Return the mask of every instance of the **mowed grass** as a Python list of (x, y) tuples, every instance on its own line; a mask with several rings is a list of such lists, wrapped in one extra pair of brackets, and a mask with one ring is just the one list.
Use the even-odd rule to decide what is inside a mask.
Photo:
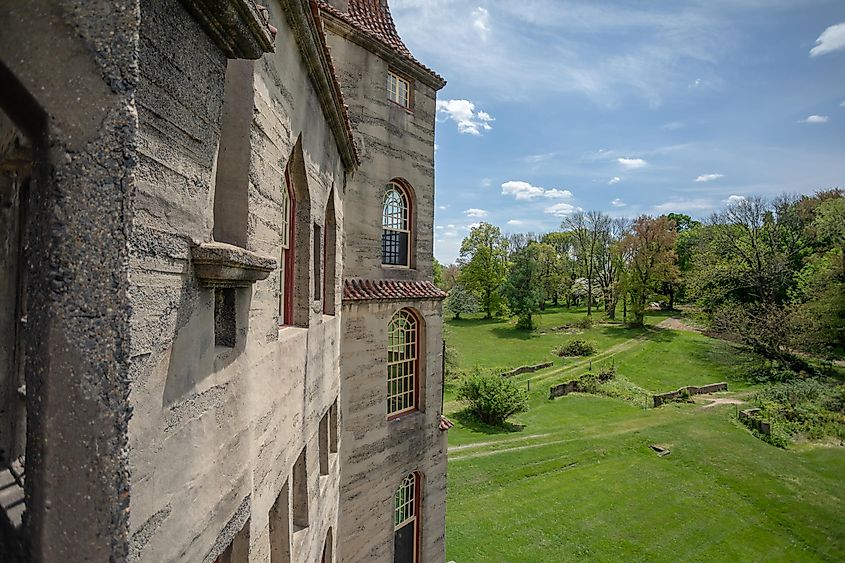
[[(550, 369), (516, 378), (521, 385), (532, 379), (531, 410), (517, 417), (510, 431), (477, 425), (459, 416), (450, 434), (447, 528), (447, 559), (463, 562), (645, 561), (845, 561), (845, 447), (780, 450), (755, 438), (733, 419), (734, 406), (701, 409), (701, 405), (673, 405), (654, 410), (620, 400), (576, 394), (551, 401), (547, 399), (549, 385), (580, 376), (590, 364), (568, 359)], [(686, 385), (728, 380), (732, 390), (749, 388), (741, 379), (743, 355), (727, 344), (693, 333), (652, 328), (640, 331), (611, 327), (595, 327), (584, 333), (591, 340), (603, 339), (592, 368), (612, 360), (620, 373), (646, 390), (663, 391)], [(500, 340), (512, 340), (505, 332), (493, 333), (490, 322), (450, 323), (449, 339), (474, 343), (468, 352), (458, 345), (462, 368), (473, 366), (492, 353), (491, 368), (527, 364), (565, 339), (584, 335), (532, 335), (523, 360), (517, 344), (502, 350)], [(660, 458), (648, 447), (651, 443), (670, 448), (672, 454)], [(454, 416), (460, 405), (451, 400), (445, 409)], [(648, 321), (652, 326), (663, 319), (657, 315)], [(549, 313), (565, 319), (565, 310)]]

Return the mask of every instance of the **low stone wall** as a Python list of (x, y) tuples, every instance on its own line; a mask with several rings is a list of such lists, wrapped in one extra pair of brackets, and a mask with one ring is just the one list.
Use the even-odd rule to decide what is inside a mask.
[(526, 373), (532, 373), (552, 366), (554, 362), (548, 362), (530, 366), (521, 366), (510, 371), (501, 373), (501, 376), (506, 378), (515, 376)]
[(757, 430), (765, 435), (771, 435), (771, 427), (770, 422), (763, 420), (762, 419), (760, 414), (761, 410), (760, 408), (753, 408), (740, 411), (739, 414), (739, 418), (745, 425)]
[(574, 380), (551, 387), (550, 390), (549, 398), (552, 399), (566, 395), (570, 393), (577, 392), (581, 391), (581, 385), (579, 380)]
[(671, 392), (654, 395), (653, 400), (654, 407), (658, 407), (665, 403), (676, 399), (685, 392), (692, 395), (706, 394), (721, 391), (727, 391), (728, 389), (727, 383), (721, 382), (698, 387), (696, 386), (687, 386)]

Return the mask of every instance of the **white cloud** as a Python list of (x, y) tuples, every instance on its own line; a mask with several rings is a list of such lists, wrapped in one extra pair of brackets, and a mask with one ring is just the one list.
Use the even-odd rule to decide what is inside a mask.
[(617, 198), (612, 201), (611, 200), (611, 205), (618, 208), (625, 207), (628, 205), (625, 202), (618, 198)]
[(534, 186), (525, 181), (508, 181), (502, 184), (502, 195), (513, 195), (516, 200), (531, 200), (535, 198), (543, 196), (545, 191), (544, 188)]
[(609, 180), (609, 185), (613, 185), (622, 181), (621, 177), (615, 176)]
[(573, 197), (573, 193), (568, 190), (549, 189), (542, 195), (546, 198), (553, 199), (569, 199)]
[(816, 40), (816, 44), (810, 51), (810, 56), (813, 57), (829, 53), (838, 50), (845, 49), (845, 22), (827, 27)]
[(444, 228), (445, 227), (439, 225), (434, 228), (437, 230), (443, 230)]
[(482, 39), (486, 40), (491, 30), (489, 11), (482, 7), (477, 7), (472, 13), (473, 27), (478, 33)]
[(463, 228), (467, 231), (469, 231), (481, 225), (481, 223), (477, 222), (475, 222), (470, 224)]
[(811, 115), (806, 118), (802, 120), (799, 120), (799, 123), (818, 124), (826, 123), (829, 121), (829, 117), (825, 115)]
[(483, 178), (480, 182), (481, 186), (486, 188), (491, 186), (493, 181), (489, 178)]
[(448, 209), (449, 206), (447, 205), (440, 205), (442, 206), (438, 206), (439, 211), (440, 210), (444, 210)]
[(559, 203), (552, 206), (545, 208), (544, 211), (546, 214), (550, 214), (559, 217), (563, 217), (571, 214), (579, 209), (572, 205), (567, 203)]
[(439, 145), (435, 143), (434, 146), (434, 151), (437, 152), (439, 148)]
[(454, 229), (457, 227), (453, 224), (448, 224), (447, 227), (449, 229)]
[(523, 181), (509, 181), (502, 184), (502, 195), (512, 195), (516, 200), (523, 201), (529, 201), (541, 197), (552, 199), (567, 199), (571, 198), (573, 194), (568, 190), (550, 189), (534, 186), (527, 182)]
[(702, 79), (700, 78), (696, 78), (693, 82), (688, 85), (688, 88), (692, 89), (697, 88), (702, 84)]
[(725, 201), (724, 199), (724, 203), (731, 204), (736, 204), (740, 202), (744, 201), (747, 199), (743, 196), (739, 195), (730, 195)]
[(469, 217), (476, 218), (482, 218), (487, 217), (488, 213), (485, 209), (472, 208), (465, 211), (464, 214)]
[(724, 177), (724, 174), (715, 173), (700, 175), (693, 181), (701, 183), (704, 182), (708, 182), (719, 179)]
[(514, 226), (519, 226), (524, 224), (524, 222), (520, 220), (512, 220), (514, 219), (507, 221), (507, 225)]
[(710, 200), (702, 199), (691, 199), (685, 200), (681, 199), (679, 200), (668, 201), (654, 206), (654, 210), (661, 213), (676, 212), (703, 211), (713, 209), (713, 205)]
[(482, 134), (482, 131), (489, 131), (492, 129), (491, 122), (496, 120), (487, 113), (476, 109), (475, 103), (467, 100), (459, 100), (438, 100), (436, 104), (437, 112), (445, 114), (447, 118), (453, 120), (457, 125), (460, 133), (478, 136)]
[(845, 101), (841, 102), (840, 105), (839, 103), (840, 107), (845, 107)]
[(646, 161), (640, 158), (618, 158), (617, 161), (623, 168), (631, 170), (645, 167), (647, 165)]

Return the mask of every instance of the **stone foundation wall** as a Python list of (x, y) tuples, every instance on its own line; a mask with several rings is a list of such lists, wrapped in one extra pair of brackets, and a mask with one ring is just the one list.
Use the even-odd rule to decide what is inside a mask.
[(689, 386), (680, 388), (676, 391), (655, 395), (653, 397), (653, 402), (655, 408), (665, 403), (673, 400), (679, 397), (686, 392), (687, 394), (692, 395), (705, 394), (728, 390), (727, 383), (722, 382), (701, 386)]

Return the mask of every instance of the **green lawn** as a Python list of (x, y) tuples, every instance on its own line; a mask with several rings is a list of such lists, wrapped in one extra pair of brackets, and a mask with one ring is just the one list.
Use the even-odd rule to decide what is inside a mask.
[[(702, 405), (673, 405), (654, 410), (620, 400), (577, 394), (551, 401), (546, 398), (549, 385), (580, 376), (589, 366), (589, 361), (566, 360), (547, 370), (517, 378), (521, 385), (531, 380), (530, 410), (516, 418), (510, 431), (485, 427), (458, 416), (450, 435), (447, 529), (447, 559), (459, 562), (646, 561), (842, 561), (845, 554), (845, 447), (780, 450), (755, 438), (733, 420), (734, 406), (701, 409)], [(600, 346), (593, 367), (612, 360), (621, 375), (650, 391), (664, 391), (684, 385), (728, 380), (731, 389), (747, 389), (741, 378), (743, 355), (725, 343), (693, 333), (650, 328), (642, 331), (598, 326), (578, 336), (550, 333), (528, 337), (516, 333), (510, 323), (473, 320), (449, 323), (448, 339), (459, 350), (461, 366), (508, 367), (547, 360), (550, 349), (568, 338), (588, 338)], [(541, 319), (545, 327), (558, 326), (581, 315), (556, 309)], [(661, 458), (648, 448), (651, 443), (671, 448), (671, 455)], [(449, 390), (446, 409), (452, 416), (460, 407)], [(657, 316), (648, 319), (651, 326), (663, 319)]]

